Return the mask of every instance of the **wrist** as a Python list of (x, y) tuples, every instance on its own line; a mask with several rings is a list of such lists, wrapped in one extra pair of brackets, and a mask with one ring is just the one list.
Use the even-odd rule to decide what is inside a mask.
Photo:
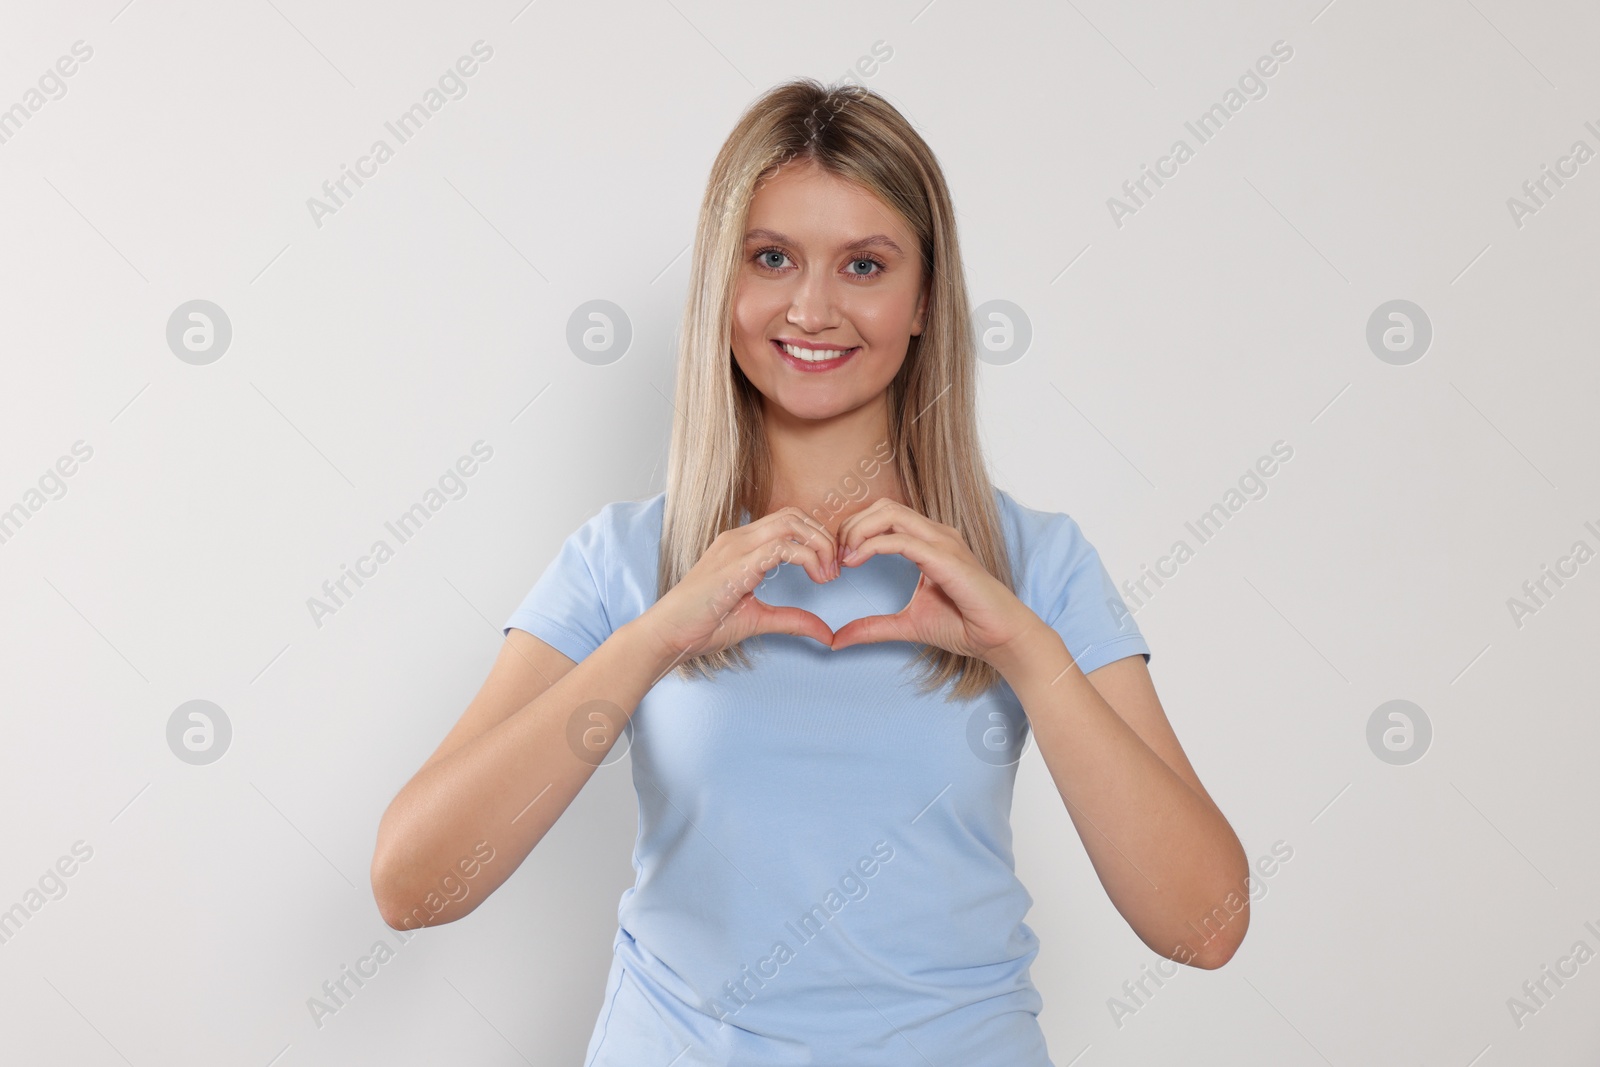
[(1036, 616), (1014, 638), (989, 652), (984, 658), (1015, 690), (1023, 679), (1035, 672), (1049, 670), (1053, 676), (1071, 661), (1071, 656), (1059, 634)]
[(689, 657), (682, 648), (673, 644), (642, 614), (618, 629), (617, 634), (642, 658), (652, 666), (652, 673), (657, 679), (674, 665)]

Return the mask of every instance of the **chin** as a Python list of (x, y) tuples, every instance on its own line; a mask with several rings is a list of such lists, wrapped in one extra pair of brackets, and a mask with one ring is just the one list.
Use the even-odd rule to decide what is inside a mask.
[(772, 405), (784, 414), (793, 419), (811, 421), (821, 421), (837, 416), (850, 408), (839, 404), (787, 404), (780, 401), (771, 401)]
[(790, 398), (788, 402), (781, 400), (768, 400), (771, 404), (792, 418), (811, 421), (823, 421), (855, 410), (871, 399), (871, 397), (860, 397), (842, 398), (834, 397)]

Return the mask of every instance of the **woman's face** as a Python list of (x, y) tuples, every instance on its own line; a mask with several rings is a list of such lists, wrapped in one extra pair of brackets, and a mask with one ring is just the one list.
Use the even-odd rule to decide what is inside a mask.
[[(849, 412), (879, 398), (904, 362), (911, 336), (922, 333), (926, 302), (918, 241), (897, 213), (873, 194), (808, 162), (783, 168), (759, 187), (752, 200), (734, 300), (732, 342), (736, 363), (773, 408), (802, 420), (821, 420)], [(783, 350), (783, 341), (825, 360), (811, 362)]]

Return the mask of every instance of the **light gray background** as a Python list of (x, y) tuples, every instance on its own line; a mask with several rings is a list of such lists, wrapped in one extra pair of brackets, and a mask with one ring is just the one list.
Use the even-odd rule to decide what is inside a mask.
[[(1600, 563), (1590, 562), (1519, 628), (1506, 601), (1600, 525), (1594, 312), (1600, 160), (1589, 163), (1520, 227), (1506, 202), (1600, 124), (1600, 14), (1580, 2), (1026, 4), (757, 5), (696, 2), (314, 5), (297, 0), (10, 6), (0, 29), (0, 107), (11, 107), (80, 39), (94, 54), (0, 149), (1, 509), (16, 504), (78, 439), (94, 454), (0, 549), (1, 909), (13, 906), (80, 839), (94, 854), (0, 949), (0, 1056), (11, 1062), (99, 1065), (576, 1064), (597, 1012), (636, 820), (626, 763), (602, 769), (519, 872), (469, 918), (411, 941), (319, 1028), (306, 1001), (392, 931), (380, 921), (366, 878), (379, 814), (462, 711), (495, 657), (503, 621), (570, 531), (605, 503), (661, 490), (687, 250), (711, 158), (740, 112), (764, 88), (799, 73), (834, 81), (882, 42), (893, 54), (859, 79), (902, 107), (941, 157), (958, 206), (972, 301), (1011, 300), (1031, 324), (1028, 352), (981, 368), (982, 419), (997, 479), (1027, 505), (1076, 516), (1119, 583), (1152, 564), (1279, 439), (1295, 455), (1138, 613), (1170, 720), (1252, 858), (1288, 844), (1238, 955), (1219, 972), (1183, 971), (1119, 1026), (1107, 1002), (1155, 960), (1109, 904), (1034, 747), (1023, 759), (1014, 807), (1018, 872), (1033, 895), (1043, 1022), (1057, 1064), (1581, 1064), (1600, 1053), (1600, 961), (1590, 961), (1519, 1028), (1506, 1001), (1600, 926), (1600, 867), (1591, 848), (1600, 744), (1592, 685)], [(306, 603), (481, 438), (494, 456), (337, 614), (315, 625)], [(306, 201), (359, 156), (479, 38), (494, 57), (334, 215), (314, 224)], [(1367, 747), (1368, 716), (1392, 698), (1416, 702), (1435, 732), (1424, 759), (1394, 767)], [(165, 341), (169, 315), (192, 299), (215, 301), (232, 323), (231, 347), (208, 366), (180, 361)], [(1368, 316), (1394, 298), (1424, 308), (1435, 336), (1420, 361), (1392, 366), (1366, 344)], [(624, 308), (634, 339), (620, 360), (595, 367), (567, 348), (568, 316), (595, 298)], [(224, 708), (234, 735), (221, 760), (195, 767), (167, 747), (168, 717), (195, 698)], [(1281, 39), (1294, 53), (1209, 144), (1184, 129)], [(1115, 225), (1106, 201), (1183, 136), (1197, 152), (1138, 213)]]

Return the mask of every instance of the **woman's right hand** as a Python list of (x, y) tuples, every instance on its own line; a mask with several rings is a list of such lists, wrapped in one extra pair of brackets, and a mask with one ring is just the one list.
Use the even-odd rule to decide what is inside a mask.
[(801, 564), (814, 583), (828, 582), (839, 575), (835, 539), (824, 526), (793, 505), (719, 534), (692, 568), (639, 618), (683, 659), (728, 648), (756, 634), (777, 633), (807, 636), (831, 647), (833, 632), (817, 615), (799, 608), (767, 605), (752, 594), (766, 572), (784, 561)]

